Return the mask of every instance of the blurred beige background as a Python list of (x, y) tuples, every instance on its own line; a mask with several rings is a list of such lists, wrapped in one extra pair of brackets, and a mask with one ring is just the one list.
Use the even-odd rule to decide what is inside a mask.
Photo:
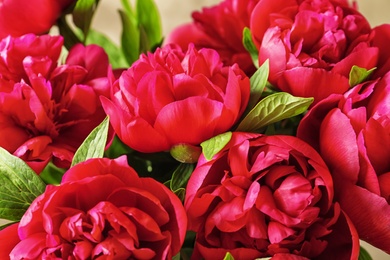
[[(175, 27), (183, 23), (191, 21), (191, 11), (198, 10), (205, 6), (211, 6), (216, 4), (223, 0), (155, 0), (160, 11), (164, 36)], [(120, 20), (116, 10), (120, 7), (120, 0), (101, 0), (99, 10), (95, 17), (94, 24), (95, 28), (106, 33), (110, 38), (116, 42), (119, 42), (120, 28)], [(373, 27), (383, 23), (390, 23), (390, 0), (357, 0), (358, 8), (361, 13), (366, 16), (368, 20)], [(390, 255), (387, 254), (363, 242), (363, 247), (369, 251), (374, 260), (383, 260), (390, 259)], [(133, 4), (136, 1), (131, 0)]]

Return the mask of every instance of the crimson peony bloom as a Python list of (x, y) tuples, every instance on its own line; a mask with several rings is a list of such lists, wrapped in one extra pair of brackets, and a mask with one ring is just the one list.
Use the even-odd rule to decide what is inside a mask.
[(0, 245), (0, 254), (3, 258), (20, 259), (95, 259), (102, 257), (109, 259), (170, 259), (178, 253), (183, 243), (187, 224), (187, 220), (184, 208), (178, 197), (162, 184), (151, 178), (140, 178), (137, 174), (127, 163), (126, 157), (120, 157), (114, 160), (106, 159), (93, 159), (77, 164), (66, 172), (59, 186), (48, 185), (44, 193), (35, 199), (19, 223), (0, 231), (0, 242), (8, 241)]
[(190, 230), (197, 232), (193, 259), (222, 259), (228, 251), (236, 259), (252, 259), (266, 257), (274, 259), (333, 259), (357, 259), (359, 252), (359, 240), (355, 229), (347, 216), (337, 203), (333, 203), (333, 182), (329, 171), (324, 162), (314, 149), (296, 137), (288, 136), (267, 136), (256, 134), (235, 132), (226, 147), (209, 161), (205, 160), (202, 156), (188, 182), (185, 201)]
[(389, 159), (390, 149), (390, 73), (387, 73), (383, 78), (358, 85), (343, 95), (332, 95), (315, 106), (302, 120), (298, 128), (297, 136), (314, 146), (318, 150), (329, 167), (335, 181), (335, 189), (336, 197), (355, 225), (362, 239), (383, 250), (390, 253), (390, 194), (390, 163)]
[(217, 50), (224, 64), (230, 66), (236, 63), (243, 69), (246, 74), (250, 75), (254, 73), (256, 69), (250, 56), (244, 47), (242, 42), (243, 36), (243, 29), (250, 26), (250, 17), (254, 7), (259, 0), (225, 0), (217, 5), (205, 8), (201, 11), (192, 13), (193, 22), (179, 26), (170, 33), (165, 40), (165, 44), (175, 43), (180, 45), (182, 49), (187, 49), (189, 43), (194, 43), (197, 48), (211, 48)]
[(231, 128), (237, 121), (245, 109), (249, 99), (250, 85), (249, 80), (237, 65), (224, 67), (216, 51), (209, 49), (196, 50), (192, 45), (185, 54), (176, 46), (166, 46), (153, 53), (142, 55), (114, 84), (111, 100), (102, 97), (102, 102), (105, 112), (109, 115), (111, 124), (119, 138), (130, 147), (141, 152), (157, 152), (169, 150), (173, 146), (179, 144), (198, 145), (202, 142)]
[(347, 0), (261, 0), (252, 12), (251, 23), (251, 29), (254, 41), (259, 49), (259, 63), (261, 64), (269, 58), (270, 70), (269, 80), (274, 86), (282, 91), (288, 92), (296, 96), (309, 97), (314, 97), (317, 102), (333, 93), (344, 93), (350, 87), (348, 79), (350, 71), (353, 65), (369, 69), (377, 66), (378, 56), (378, 48), (373, 46), (371, 41), (374, 35), (367, 21), (362, 15), (349, 5)]
[(10, 35), (15, 37), (24, 35), (28, 33), (41, 34), (48, 32), (57, 19), (61, 14), (62, 11), (71, 4), (75, 0), (33, 0), (35, 1), (27, 0), (2, 0), (0, 4), (0, 39)]
[(7, 37), (0, 42), (0, 146), (27, 162), (39, 174), (51, 159), (59, 167), (69, 167), (74, 153), (91, 131), (102, 122), (106, 115), (100, 105), (99, 95), (109, 96), (110, 85), (108, 57), (102, 48), (94, 45), (86, 47), (78, 45), (71, 49), (64, 65), (57, 64), (64, 39), (58, 36), (52, 36), (46, 35), (37, 37), (31, 33), (17, 38)]

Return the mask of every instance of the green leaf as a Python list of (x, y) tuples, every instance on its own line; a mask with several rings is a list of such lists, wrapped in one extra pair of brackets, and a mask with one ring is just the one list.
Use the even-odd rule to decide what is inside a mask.
[(245, 48), (249, 53), (252, 58), (253, 63), (257, 68), (258, 66), (258, 50), (256, 46), (253, 41), (251, 32), (249, 28), (247, 27), (246, 26), (243, 30), (243, 37), (242, 41), (243, 45)]
[(17, 157), (12, 155), (7, 151), (0, 147), (0, 218), (15, 221), (19, 221), (34, 199), (43, 193), (46, 185), (39, 177), (24, 161)]
[(197, 162), (199, 157), (201, 153), (202, 152), (200, 147), (188, 144), (176, 144), (178, 145), (174, 145), (170, 150), (170, 153), (173, 158), (182, 163), (193, 163)]
[(232, 132), (227, 132), (222, 134), (221, 134), (207, 140), (201, 143), (202, 150), (203, 154), (207, 160), (211, 160), (219, 151), (221, 151), (230, 140), (232, 136)]
[(120, 9), (119, 12), (121, 18), (122, 24), (121, 47), (125, 57), (129, 65), (130, 65), (139, 58), (140, 50), (140, 33), (135, 19), (129, 14)]
[(173, 172), (172, 177), (170, 183), (170, 190), (175, 191), (182, 188), (185, 188), (188, 181), (195, 167), (194, 164), (182, 163), (176, 168), (177, 169)]
[(237, 131), (243, 131), (252, 132), (258, 130), (263, 127), (276, 122), (304, 113), (315, 99), (311, 98), (296, 97), (284, 92), (279, 92), (270, 95), (261, 100), (248, 114), (240, 123), (237, 128)]
[(372, 260), (372, 258), (366, 249), (364, 249), (361, 245), (360, 248), (359, 256), (358, 260)]
[(72, 167), (76, 164), (84, 161), (91, 158), (101, 158), (103, 157), (107, 140), (108, 131), (109, 125), (109, 120), (107, 116), (98, 127), (96, 127), (87, 137), (81, 145), (76, 152), (72, 161)]
[(72, 29), (71, 27), (66, 20), (65, 16), (61, 16), (57, 21), (57, 25), (59, 30), (60, 35), (62, 35), (64, 39), (64, 45), (68, 50), (78, 43), (82, 43), (82, 41), (80, 39)]
[(359, 67), (355, 65), (351, 68), (351, 70), (349, 76), (349, 85), (352, 87), (357, 85), (365, 81), (373, 72), (376, 68), (371, 68), (373, 69), (368, 70), (364, 68)]
[(129, 66), (121, 49), (121, 48), (114, 43), (106, 36), (104, 34), (92, 29), (89, 32), (86, 42), (86, 44), (96, 44), (103, 47), (109, 58), (110, 63), (113, 68), (113, 69), (120, 68), (125, 68)]
[(250, 98), (247, 107), (247, 112), (249, 112), (256, 104), (260, 99), (264, 89), (267, 84), (268, 77), (269, 75), (269, 60), (266, 60), (257, 70), (251, 77), (250, 80)]
[(161, 43), (162, 35), (162, 31), (161, 20), (159, 12), (157, 6), (153, 0), (136, 0), (136, 10), (138, 25), (140, 29), (142, 35), (144, 33), (146, 37), (141, 37), (140, 50), (144, 52), (150, 50), (157, 45)]
[(227, 252), (223, 260), (234, 260), (234, 257), (232, 256), (230, 252)]
[(63, 169), (56, 167), (51, 161), (44, 169), (40, 174), (39, 177), (47, 184), (57, 185), (61, 183), (62, 177), (65, 172), (65, 169)]
[(173, 255), (172, 260), (181, 260), (180, 252), (178, 253), (174, 256)]
[(87, 37), (91, 24), (92, 19), (97, 7), (99, 0), (78, 0), (73, 10), (72, 14), (72, 18), (74, 23), (77, 27), (81, 29), (84, 35), (84, 42)]

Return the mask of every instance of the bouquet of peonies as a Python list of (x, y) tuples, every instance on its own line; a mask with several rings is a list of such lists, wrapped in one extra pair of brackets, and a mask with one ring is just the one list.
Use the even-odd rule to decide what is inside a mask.
[(287, 259), (372, 259), (359, 242), (364, 241), (390, 255), (390, 48), (390, 23), (372, 28), (354, 3), (344, 0), (223, 0), (218, 4), (193, 13), (191, 23), (184, 24), (163, 37), (159, 13), (154, 0), (121, 1), (123, 7), (119, 11), (122, 27), (121, 41), (118, 45), (90, 25), (100, 0), (24, 1), (9, 0), (0, 4), (0, 216), (5, 221), (0, 232), (0, 259)]

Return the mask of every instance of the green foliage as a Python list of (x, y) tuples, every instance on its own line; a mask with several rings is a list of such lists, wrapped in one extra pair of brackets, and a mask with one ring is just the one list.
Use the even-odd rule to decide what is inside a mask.
[(357, 85), (367, 80), (368, 78), (373, 72), (376, 68), (371, 68), (373, 69), (368, 70), (364, 68), (361, 68), (355, 65), (351, 68), (351, 70), (349, 76), (349, 85), (352, 87)]
[(223, 260), (234, 260), (234, 257), (232, 256), (230, 252), (227, 252)]
[(72, 163), (72, 167), (76, 164), (84, 161), (91, 158), (103, 158), (107, 140), (108, 129), (109, 127), (109, 120), (107, 116), (98, 127), (96, 127), (87, 137), (78, 149), (75, 154)]
[(121, 44), (123, 53), (125, 58), (130, 65), (139, 58), (140, 50), (140, 33), (137, 26), (136, 21), (129, 13), (122, 10), (118, 10), (120, 15), (122, 23), (122, 27)]
[(62, 177), (65, 171), (65, 169), (63, 169), (56, 167), (51, 161), (40, 174), (39, 177), (47, 184), (57, 185), (61, 183)]
[(91, 22), (99, 2), (99, 0), (78, 0), (73, 10), (72, 17), (73, 21), (76, 26), (82, 30), (84, 37), (84, 43), (86, 40), (91, 26)]
[(373, 260), (371, 256), (370, 255), (367, 250), (365, 250), (361, 245), (360, 248), (359, 256), (358, 260)]
[(162, 29), (161, 20), (158, 8), (153, 0), (138, 0), (136, 3), (136, 10), (138, 25), (142, 36), (145, 36), (140, 38), (141, 42), (140, 43), (141, 51), (144, 52), (153, 49), (157, 45), (161, 43), (162, 37)]
[(305, 98), (292, 96), (291, 94), (284, 92), (280, 92), (269, 95), (258, 102), (258, 103), (246, 116), (240, 123), (237, 128), (237, 131), (255, 132), (263, 127), (276, 122), (280, 121), (284, 119), (290, 118), (305, 112), (314, 100), (313, 98)]
[(247, 114), (257, 103), (260, 99), (265, 87), (266, 87), (269, 74), (269, 62), (267, 59), (257, 70), (251, 77), (250, 80), (250, 97), (245, 114)]
[(124, 55), (120, 47), (110, 40), (108, 37), (101, 33), (93, 29), (90, 29), (86, 40), (86, 44), (96, 44), (100, 46), (104, 46), (104, 49), (107, 54), (109, 58), (110, 65), (111, 65), (113, 69), (120, 68), (124, 68), (128, 67), (128, 65)]
[(243, 45), (245, 48), (249, 53), (255, 66), (258, 67), (258, 51), (253, 41), (251, 32), (249, 28), (247, 27), (246, 26), (243, 30), (243, 37), (242, 41)]
[(121, 0), (123, 10), (119, 10), (122, 23), (122, 29), (121, 44), (124, 55), (130, 65), (139, 58), (140, 54), (152, 50), (162, 42), (162, 32), (161, 19), (156, 5), (153, 0), (136, 0), (135, 12), (133, 9), (128, 1), (129, 0)]
[(232, 136), (232, 132), (228, 132), (221, 134), (211, 138), (201, 143), (202, 151), (202, 152), (204, 156), (207, 160), (211, 160), (219, 151), (221, 151), (230, 140)]
[(0, 218), (15, 221), (19, 221), (34, 199), (43, 193), (46, 185), (39, 177), (24, 161), (17, 157), (12, 155), (7, 151), (0, 147)]

